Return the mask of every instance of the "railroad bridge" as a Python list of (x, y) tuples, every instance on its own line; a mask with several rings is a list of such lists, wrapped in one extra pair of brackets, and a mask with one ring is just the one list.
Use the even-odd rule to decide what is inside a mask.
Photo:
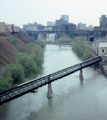
[(31, 92), (35, 93), (37, 89), (47, 84), (48, 84), (48, 91), (47, 96), (48, 98), (52, 97), (52, 92), (51, 83), (57, 80), (67, 76), (79, 70), (80, 70), (80, 74), (79, 77), (82, 82), (83, 80), (83, 73), (82, 69), (86, 67), (90, 66), (97, 63), (101, 62), (102, 60), (100, 56), (90, 59), (87, 60), (83, 62), (67, 68), (61, 70), (56, 72), (40, 78), (32, 80), (29, 81), (18, 85), (14, 87), (1, 92), (0, 93), (0, 105), (14, 99), (30, 92)]
[(83, 36), (87, 37), (94, 36), (95, 38), (98, 37), (105, 37), (107, 33), (107, 30), (81, 30), (69, 31), (65, 31), (51, 30), (53, 31), (47, 30), (49, 31), (43, 30), (39, 30), (41, 31), (26, 31), (28, 35), (30, 35), (33, 39), (37, 40), (39, 35), (42, 35), (44, 39), (46, 39), (46, 35), (48, 34), (55, 33), (57, 34), (58, 38), (63, 34), (66, 34), (70, 37), (77, 37), (75, 36), (79, 37), (77, 36)]

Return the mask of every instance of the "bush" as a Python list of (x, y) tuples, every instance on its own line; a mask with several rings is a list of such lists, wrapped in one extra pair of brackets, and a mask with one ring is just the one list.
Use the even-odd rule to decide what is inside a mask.
[(17, 62), (23, 66), (23, 69), (26, 77), (27, 77), (31, 74), (37, 73), (38, 72), (38, 68), (36, 64), (32, 58), (26, 54), (24, 53), (18, 53), (17, 58)]
[(17, 39), (15, 39), (11, 41), (11, 44), (16, 45), (17, 43)]
[(26, 31), (23, 31), (23, 35), (27, 36), (27, 35)]
[(14, 85), (15, 84), (18, 83), (18, 84), (22, 82), (23, 82), (24, 78), (24, 74), (23, 67), (19, 64), (11, 64), (7, 65), (3, 72), (4, 79), (5, 77), (10, 84), (13, 80)]
[(36, 44), (40, 45), (42, 48), (45, 48), (45, 42), (41, 40), (36, 40)]
[(2, 91), (8, 89), (8, 83), (4, 78), (0, 76), (0, 91)]
[(84, 40), (83, 42), (84, 37), (82, 38), (81, 36), (79, 40), (79, 38), (76, 38), (74, 42), (72, 44), (72, 48), (75, 53), (83, 60), (87, 60), (89, 56), (89, 48), (87, 48), (84, 44)]
[(71, 38), (67, 37), (61, 37), (58, 39), (58, 43), (72, 43), (73, 40)]

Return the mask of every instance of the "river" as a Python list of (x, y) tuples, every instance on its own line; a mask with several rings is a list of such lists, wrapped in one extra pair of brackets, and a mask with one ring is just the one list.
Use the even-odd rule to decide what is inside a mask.
[[(99, 74), (92, 68), (88, 67), (88, 68), (83, 69), (84, 80), (83, 83), (80, 82), (79, 77), (79, 71), (72, 74), (64, 78), (58, 80), (54, 82), (52, 82), (52, 86), (53, 96), (51, 99), (47, 99), (47, 90), (48, 86), (47, 85), (40, 88), (39, 88), (37, 93), (29, 93), (25, 95), (0, 106), (0, 120), (106, 120), (107, 118), (107, 95), (106, 97), (107, 91), (107, 80), (104, 76)], [(55, 45), (47, 45), (46, 48), (44, 55), (44, 59), (43, 70), (42, 74), (37, 77), (41, 77), (57, 71), (81, 62), (81, 60), (75, 55), (70, 46), (60, 46), (62, 47)]]

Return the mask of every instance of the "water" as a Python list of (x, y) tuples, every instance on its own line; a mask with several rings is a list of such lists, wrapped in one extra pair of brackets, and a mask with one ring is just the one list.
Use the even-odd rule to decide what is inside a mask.
[[(51, 99), (47, 99), (47, 85), (42, 87), (38, 89), (38, 92), (34, 94), (32, 93), (27, 94), (23, 96), (5, 104), (1, 106), (0, 107), (0, 120), (66, 120), (97, 120), (106, 120), (107, 116), (106, 112), (107, 110), (107, 94), (106, 96), (107, 90), (107, 80), (104, 76), (100, 75), (92, 68), (88, 67), (88, 68), (83, 69), (84, 79), (83, 85), (80, 81), (78, 75), (79, 77), (79, 71), (73, 74), (54, 82), (52, 82), (52, 86), (53, 96)], [(44, 57), (45, 59), (43, 66), (43, 73), (37, 77), (39, 77), (44, 76), (57, 71), (73, 65), (81, 62), (81, 60), (74, 54), (70, 46), (65, 46), (47, 45)]]

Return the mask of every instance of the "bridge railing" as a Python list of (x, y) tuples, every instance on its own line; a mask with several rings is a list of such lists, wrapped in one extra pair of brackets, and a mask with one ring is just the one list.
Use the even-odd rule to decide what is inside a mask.
[(103, 61), (101, 60), (103, 59), (99, 56), (91, 59), (89, 59), (81, 63), (82, 67), (83, 68), (84, 68), (96, 63), (97, 62)]
[(40, 87), (56, 80), (64, 77), (70, 74), (74, 73), (74, 72), (86, 67), (91, 65), (97, 62), (101, 61), (101, 57), (95, 57), (97, 58), (90, 59), (82, 63), (78, 64), (75, 65), (61, 70), (56, 72), (52, 74), (50, 74), (46, 76), (36, 79), (34, 79), (30, 81), (23, 83), (14, 87), (1, 92), (0, 93), (0, 104), (4, 104), (2, 103), (9, 101), (25, 94), (29, 92), (31, 92)]

